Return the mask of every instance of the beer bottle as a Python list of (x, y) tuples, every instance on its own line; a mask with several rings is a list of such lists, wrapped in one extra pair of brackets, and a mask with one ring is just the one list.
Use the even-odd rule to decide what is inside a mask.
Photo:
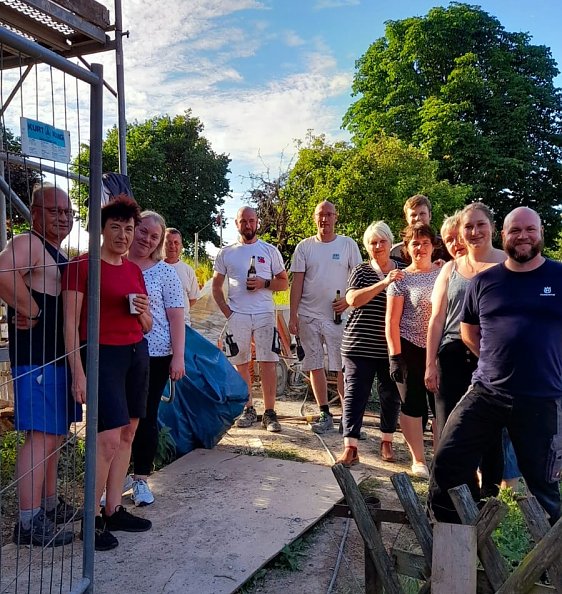
[[(255, 263), (255, 256), (251, 256), (250, 266), (248, 270), (247, 277), (248, 280), (257, 278), (257, 273)], [(253, 288), (249, 288), (247, 284), (247, 290), (251, 291), (255, 290)]]
[(296, 352), (298, 360), (301, 361), (303, 360), (305, 356), (305, 352), (300, 340), (300, 337), (297, 335), (295, 336), (297, 348), (296, 346)]
[[(342, 318), (341, 313), (334, 310), (333, 315), (333, 319), (334, 323), (338, 325), (342, 323)], [(340, 296), (340, 290), (336, 290), (336, 296), (334, 300), (334, 302), (339, 301), (341, 297)]]

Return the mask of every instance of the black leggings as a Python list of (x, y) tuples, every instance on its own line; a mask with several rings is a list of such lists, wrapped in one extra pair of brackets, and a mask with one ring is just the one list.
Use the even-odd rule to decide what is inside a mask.
[(397, 383), (398, 390), (402, 401), (401, 412), (407, 416), (425, 419), (427, 418), (428, 403), (433, 414), (435, 415), (435, 401), (433, 393), (426, 389), (424, 380), (426, 359), (426, 349), (416, 345), (401, 337), (401, 348), (403, 363), (403, 367), (404, 383)]
[(158, 357), (150, 357), (149, 385), (146, 416), (140, 419), (132, 446), (132, 453), (134, 474), (143, 476), (148, 475), (152, 472), (154, 460), (158, 444), (158, 437), (159, 433), (157, 420), (159, 403), (169, 375), (169, 367), (173, 355)]

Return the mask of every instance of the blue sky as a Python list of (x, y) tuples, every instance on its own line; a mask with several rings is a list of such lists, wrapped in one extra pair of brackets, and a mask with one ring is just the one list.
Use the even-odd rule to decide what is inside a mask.
[[(271, 178), (286, 169), (295, 153), (295, 140), (304, 138), (308, 130), (326, 135), (329, 140), (349, 138), (340, 126), (342, 117), (352, 101), (351, 92), (355, 61), (364, 53), (372, 42), (383, 35), (385, 21), (425, 15), (434, 6), (447, 6), (448, 2), (417, 0), (170, 0), (155, 3), (144, 0), (124, 0), (123, 5), (123, 22), (130, 35), (124, 39), (127, 119), (141, 121), (159, 114), (175, 115), (189, 108), (205, 125), (204, 133), (216, 152), (228, 154), (232, 160), (230, 176), (232, 195), (225, 204), (226, 216), (232, 220), (243, 194), (250, 188), (249, 174), (269, 171)], [(562, 2), (558, 0), (486, 0), (478, 5), (497, 18), (507, 30), (529, 32), (533, 43), (548, 46), (560, 68), (562, 61), (562, 37), (559, 30), (562, 19)], [(112, 54), (89, 56), (89, 61), (104, 62), (107, 81), (115, 85), (114, 60)], [(106, 92), (104, 109), (106, 128), (116, 123), (116, 101)], [(223, 238), (230, 242), (236, 237), (233, 225), (229, 224)], [(113, 12), (113, 0), (101, 0), (109, 9)], [(555, 81), (562, 88), (562, 75)]]
[[(225, 205), (226, 215), (231, 218), (241, 203), (241, 196), (250, 187), (249, 172), (268, 172), (273, 177), (287, 166), (295, 152), (295, 139), (304, 138), (308, 129), (332, 139), (348, 137), (341, 127), (341, 119), (352, 100), (350, 94), (355, 62), (375, 39), (383, 35), (385, 21), (426, 14), (431, 7), (449, 3), (420, 0), (399, 0), (391, 2), (372, 0), (236, 0), (199, 1), (169, 0), (165, 14), (157, 15), (150, 35), (145, 35), (145, 21), (154, 11), (141, 0), (124, 2), (124, 21), (132, 34), (125, 44), (125, 58), (129, 119), (152, 116), (155, 109), (163, 113), (177, 113), (188, 107), (204, 122), (206, 135), (216, 151), (230, 154), (232, 196)], [(530, 32), (534, 43), (549, 46), (556, 61), (562, 63), (562, 44), (557, 25), (562, 22), (562, 4), (557, 0), (539, 0), (535, 2), (491, 0), (479, 4), (484, 10), (497, 17), (507, 30)], [(228, 242), (235, 238), (234, 227), (230, 224), (224, 236)], [(560, 75), (556, 82), (562, 86)]]

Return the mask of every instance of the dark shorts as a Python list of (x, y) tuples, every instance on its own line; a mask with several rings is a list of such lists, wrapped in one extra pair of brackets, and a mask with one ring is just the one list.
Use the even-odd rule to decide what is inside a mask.
[[(128, 425), (131, 419), (144, 417), (146, 412), (149, 372), (148, 342), (144, 339), (137, 344), (123, 346), (99, 345), (98, 426), (98, 432), (104, 431)], [(86, 349), (82, 349), (82, 354), (84, 358)]]
[(70, 423), (82, 420), (81, 406), (77, 405), (70, 394), (70, 373), (65, 365), (46, 364), (42, 366), (36, 365), (22, 365), (12, 368), (12, 376), (14, 381), (15, 401), (15, 429), (23, 431), (36, 431), (56, 435), (64, 435), (68, 433)]

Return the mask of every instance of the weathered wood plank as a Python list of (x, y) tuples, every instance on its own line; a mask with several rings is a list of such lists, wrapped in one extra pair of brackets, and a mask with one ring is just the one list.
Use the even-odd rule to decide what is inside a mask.
[(58, 4), (63, 7), (74, 12), (94, 24), (106, 30), (110, 27), (110, 14), (107, 8), (94, 0), (53, 0)]
[[(548, 521), (544, 510), (533, 495), (527, 497), (518, 499), (518, 504), (521, 510), (528, 529), (536, 544), (550, 531), (550, 525)], [(556, 590), (562, 593), (562, 568), (559, 563), (555, 563), (548, 568), (549, 577)]]
[(547, 568), (556, 563), (560, 566), (562, 558), (562, 517), (536, 545), (532, 551), (527, 555), (505, 582), (502, 587), (498, 589), (497, 594), (526, 594), (532, 585), (541, 575)]
[(433, 530), (433, 551), (431, 589), (432, 594), (475, 594), (477, 589), (477, 526), (442, 523), (436, 523)]
[(391, 481), (410, 521), (410, 524), (416, 536), (423, 553), (429, 566), (431, 566), (433, 545), (433, 536), (431, 527), (427, 516), (413, 488), (407, 473), (399, 473), (391, 476)]
[[(396, 570), (399, 574), (420, 580), (424, 580), (426, 563), (423, 555), (399, 549), (393, 548), (391, 554), (395, 564)], [(477, 571), (477, 594), (495, 594), (487, 578), (484, 570), (479, 568)], [(553, 587), (540, 584), (533, 584), (527, 594), (555, 594), (556, 592)]]
[(88, 37), (94, 39), (100, 43), (105, 43), (106, 38), (104, 30), (79, 16), (73, 12), (68, 11), (50, 0), (24, 0), (27, 5), (47, 14), (54, 20), (67, 25), (76, 31), (83, 33)]
[[(383, 584), (379, 577), (375, 566), (364, 543), (364, 566), (365, 588), (365, 594), (384, 594)], [(369, 511), (375, 523), (376, 528), (382, 539), (381, 524), (374, 519), (375, 511), (380, 510), (381, 504), (379, 499), (375, 497), (367, 497), (365, 500)]]
[(490, 498), (479, 512), (475, 522), (477, 529), (477, 541), (479, 546), (482, 547), (486, 539), (490, 538), (493, 532), (504, 518), (506, 515), (508, 510), (506, 505), (494, 498)]
[[(491, 538), (484, 540), (478, 549), (478, 555), (486, 572), (487, 577), (490, 581), (493, 591), (498, 590), (508, 578), (509, 572), (507, 565)], [(448, 490), (456, 510), (463, 524), (475, 525), (479, 511), (466, 484)]]
[(340, 464), (335, 464), (332, 468), (333, 473), (345, 497), (347, 503), (352, 510), (352, 514), (372, 561), (375, 566), (387, 594), (404, 594), (392, 563), (361, 493), (351, 475), (350, 471)]
[[(380, 509), (372, 508), (371, 510), (371, 514), (375, 522), (383, 522), (401, 524), (410, 524), (406, 513), (401, 510)], [(340, 517), (351, 517), (351, 511), (347, 505), (343, 503), (334, 505), (331, 513), (333, 516)]]

